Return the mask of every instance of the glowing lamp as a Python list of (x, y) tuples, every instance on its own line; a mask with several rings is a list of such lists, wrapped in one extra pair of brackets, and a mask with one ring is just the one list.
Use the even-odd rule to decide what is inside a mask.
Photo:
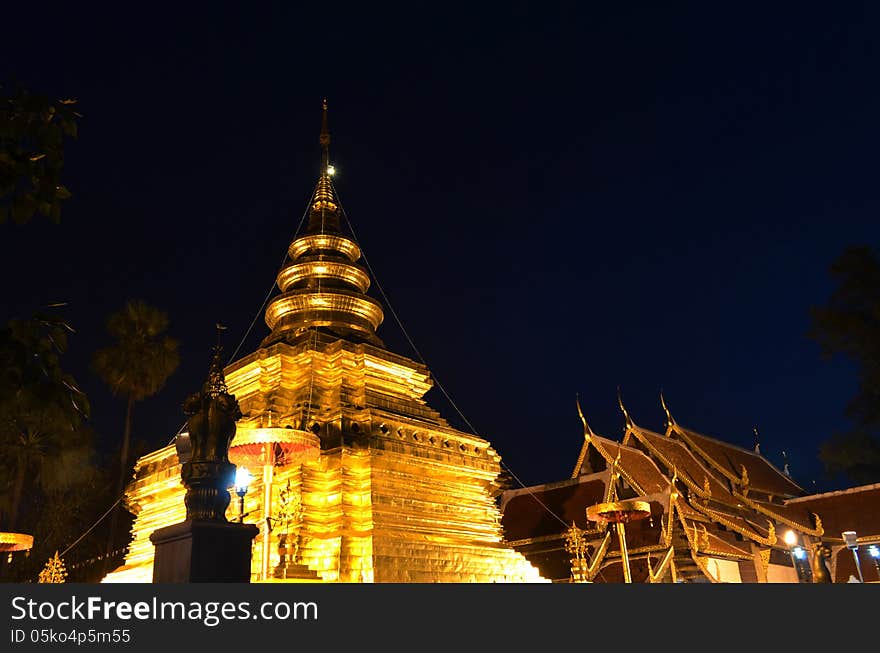
[(238, 466), (236, 470), (234, 486), (239, 499), (239, 522), (243, 522), (244, 512), (244, 499), (253, 477), (246, 467), (242, 466)]
[(841, 535), (847, 548), (852, 551), (857, 572), (858, 572), (858, 582), (864, 582), (864, 580), (860, 565), (859, 557), (857, 552), (859, 546), (856, 531), (846, 531), (841, 533)]
[(799, 560), (806, 560), (807, 556), (806, 550), (802, 546), (797, 546), (793, 548), (792, 552), (795, 558)]
[(335, 173), (335, 167), (331, 165), (328, 165), (327, 169), (327, 173), (329, 176), (333, 176)]
[(856, 531), (846, 531), (841, 534), (847, 548), (852, 550), (856, 550), (858, 548), (857, 535)]
[(880, 548), (876, 545), (872, 545), (867, 548), (869, 555), (876, 560), (880, 558)]
[(240, 466), (236, 467), (235, 482), (235, 490), (239, 497), (243, 497), (247, 493), (249, 485), (253, 479), (253, 477), (246, 467)]
[(788, 530), (784, 536), (784, 540), (786, 544), (790, 547), (794, 546), (797, 542), (797, 536), (792, 530)]

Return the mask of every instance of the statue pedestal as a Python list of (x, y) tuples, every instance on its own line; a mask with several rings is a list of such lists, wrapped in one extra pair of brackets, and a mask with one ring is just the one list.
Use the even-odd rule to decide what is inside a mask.
[(251, 582), (251, 551), (252, 541), (259, 531), (256, 525), (204, 520), (189, 520), (154, 531), (149, 537), (155, 548), (153, 583)]

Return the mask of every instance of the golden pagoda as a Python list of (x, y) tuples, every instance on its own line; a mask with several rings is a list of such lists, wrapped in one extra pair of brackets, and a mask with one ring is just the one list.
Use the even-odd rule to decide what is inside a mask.
[[(487, 440), (452, 428), (423, 398), (433, 384), (426, 366), (387, 350), (375, 332), (384, 319), (381, 305), (367, 294), (371, 277), (360, 263), (361, 249), (341, 228), (342, 211), (333, 186), (325, 100), (320, 138), (322, 152), (320, 175), (311, 200), (306, 229), (288, 246), (289, 260), (276, 277), (280, 293), (269, 304), (264, 315), (270, 331), (258, 350), (228, 365), (224, 371), (229, 392), (236, 396), (243, 412), (228, 457), (256, 476), (242, 502), (244, 519), (260, 527), (253, 550), (251, 579), (256, 582), (517, 582), (544, 581), (535, 567), (503, 542), (500, 512), (495, 502), (501, 459)], [(126, 491), (126, 506), (135, 516), (125, 562), (102, 582), (151, 582), (154, 550), (148, 536), (157, 529), (183, 520), (185, 512), (179, 466), (187, 451), (183, 434), (176, 443), (139, 458)], [(228, 519), (239, 520), (239, 501), (231, 501)]]

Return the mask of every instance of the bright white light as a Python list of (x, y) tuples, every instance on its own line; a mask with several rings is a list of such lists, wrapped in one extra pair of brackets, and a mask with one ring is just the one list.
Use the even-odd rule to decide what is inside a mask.
[(793, 553), (796, 559), (805, 560), (807, 556), (805, 548), (798, 546), (793, 549)]
[(868, 547), (868, 551), (871, 556), (871, 557), (876, 558), (874, 559), (880, 558), (880, 547), (879, 549), (877, 545), (872, 545)]
[(335, 173), (335, 167), (331, 165), (328, 165), (327, 170), (327, 172), (329, 176), (333, 176)]
[(858, 548), (857, 533), (854, 531), (846, 531), (841, 534), (844, 541), (847, 547), (852, 550), (856, 550)]
[(244, 466), (239, 466), (236, 468), (235, 481), (235, 488), (237, 493), (246, 494), (248, 488), (253, 478), (250, 472)]
[(784, 538), (785, 543), (789, 546), (795, 545), (797, 541), (797, 536), (791, 529), (785, 533)]

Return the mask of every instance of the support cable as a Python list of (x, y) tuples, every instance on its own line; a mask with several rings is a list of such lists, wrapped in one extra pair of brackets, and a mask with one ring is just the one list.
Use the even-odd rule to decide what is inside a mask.
[[(250, 334), (260, 315), (263, 311), (274, 289), (276, 281), (274, 279), (263, 301), (245, 333), (229, 359), (227, 365), (232, 362), (240, 349)], [(62, 558), (103, 521), (124, 498), (124, 491), (97, 521), (60, 554)], [(308, 214), (315, 192), (313, 191), (291, 239), (291, 241), (296, 239)], [(186, 427), (188, 422), (184, 421), (166, 446), (172, 445)], [(286, 262), (289, 255), (289, 250), (285, 248), (285, 253), (278, 267), (279, 273)]]
[[(334, 186), (334, 191), (339, 202), (339, 208), (354, 239), (360, 248), (363, 260), (374, 281), (384, 301), (409, 344), (422, 364), (428, 367), (427, 363), (410, 336), (392, 305), (368, 259), (343, 206), (338, 192)], [(566, 522), (545, 504), (532, 490), (528, 488), (502, 459), (500, 464), (522, 488), (526, 490), (540, 506), (567, 528), (571, 525)], [(474, 435), (480, 437), (478, 432), (446, 391), (436, 374), (432, 372), (432, 376), (437, 386), (449, 403), (462, 419)]]

